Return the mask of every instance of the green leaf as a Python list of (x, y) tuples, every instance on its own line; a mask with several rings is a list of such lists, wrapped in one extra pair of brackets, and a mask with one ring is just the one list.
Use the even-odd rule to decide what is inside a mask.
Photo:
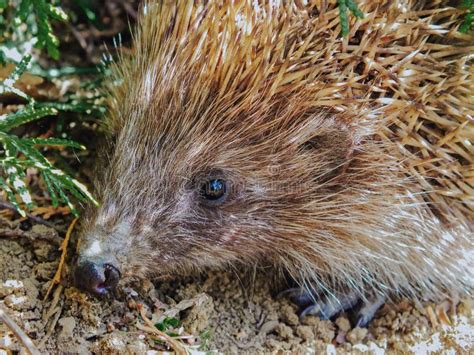
[(469, 31), (474, 29), (474, 0), (463, 0), (459, 6), (460, 8), (468, 10), (468, 11), (464, 17), (463, 21), (460, 26), (459, 28), (459, 32), (466, 33)]
[(178, 319), (170, 317), (166, 317), (164, 321), (167, 326), (169, 327), (176, 328), (178, 327), (180, 323)]
[(460, 7), (462, 8), (466, 8), (471, 9), (469, 8), (474, 7), (474, 0), (462, 0)]
[(71, 211), (74, 216), (78, 217), (79, 215), (78, 211), (76, 209), (62, 189), (60, 185), (57, 181), (58, 180), (53, 180), (53, 183), (59, 195), (61, 200), (69, 207)]
[(363, 18), (364, 16), (364, 14), (362, 12), (358, 7), (354, 0), (346, 0), (346, 2), (347, 6), (352, 13), (357, 17), (359, 18)]
[(85, 202), (90, 201), (96, 206), (100, 205), (99, 204), (98, 201), (94, 198), (85, 185), (81, 183), (77, 180), (67, 175), (65, 175), (65, 179), (69, 182), (67, 183), (70, 184), (71, 188), (70, 187), (71, 192), (77, 191), (85, 197), (81, 198), (77, 197), (79, 199)]
[[(50, 21), (53, 20), (66, 21), (69, 19), (66, 13), (62, 9), (61, 7), (52, 5), (49, 0), (19, 0), (16, 13), (12, 22), (17, 26), (27, 23), (29, 27), (36, 28), (37, 30), (36, 37), (37, 41), (36, 46), (38, 48), (45, 48), (50, 56), (54, 59), (59, 59), (59, 42), (53, 31)], [(33, 13), (36, 24), (33, 20), (33, 16), (29, 16)], [(29, 29), (30, 33), (33, 29)]]
[(53, 18), (60, 21), (65, 21), (69, 20), (69, 18), (67, 14), (59, 7), (48, 4), (48, 11), (52, 18)]
[(46, 47), (49, 55), (55, 60), (59, 59), (59, 52), (58, 48), (59, 42), (55, 35), (53, 33), (51, 25), (49, 19), (50, 14), (48, 5), (45, 0), (33, 0), (34, 9), (36, 17), (38, 28), (38, 38), (37, 47), (42, 48)]
[(201, 343), (198, 349), (198, 350), (203, 351), (209, 350), (209, 343), (212, 337), (212, 333), (211, 330), (207, 329), (206, 328), (199, 336), (199, 338)]
[(57, 68), (45, 69), (38, 67), (34, 67), (29, 71), (33, 74), (47, 78), (57, 78), (63, 76), (70, 75), (93, 74), (98, 74), (100, 71), (99, 67), (67, 67)]
[(16, 167), (12, 165), (5, 165), (4, 169), (7, 174), (9, 183), (18, 194), (20, 198), (26, 205), (28, 209), (33, 209), (32, 197), (26, 186), (26, 185), (23, 179), (25, 174)]
[(25, 55), (22, 59), (15, 67), (11, 74), (4, 80), (0, 84), (0, 95), (6, 93), (12, 93), (17, 95), (29, 101), (33, 100), (26, 94), (13, 86), (15, 83), (25, 71), (27, 68), (31, 59), (31, 55)]
[(102, 106), (85, 102), (77, 101), (75, 102), (63, 103), (59, 102), (39, 103), (38, 102), (37, 107), (48, 107), (63, 111), (69, 111), (73, 112), (90, 114), (94, 112), (101, 114), (105, 112), (105, 106)]
[(0, 95), (7, 93), (12, 93), (17, 95), (25, 99), (26, 100), (31, 102), (32, 100), (29, 96), (20, 90), (12, 86), (8, 86), (1, 83), (0, 84)]
[(338, 0), (339, 8), (339, 13), (341, 29), (342, 34), (345, 38), (349, 33), (349, 24), (347, 12), (347, 7), (346, 0)]
[(82, 150), (84, 150), (87, 148), (85, 146), (79, 143), (72, 140), (67, 139), (55, 138), (27, 138), (26, 141), (31, 143), (32, 144), (36, 145), (49, 146), (63, 146), (75, 148)]
[(48, 170), (49, 176), (55, 185), (58, 184), (63, 188), (67, 190), (75, 197), (80, 201), (86, 202), (91, 201), (94, 205), (98, 206), (98, 202), (94, 198), (88, 190), (85, 185), (84, 185), (75, 179), (65, 174), (62, 170), (50, 167), (43, 170)]
[(339, 13), (341, 29), (341, 33), (345, 38), (349, 33), (349, 29), (348, 8), (352, 14), (358, 18), (363, 18), (364, 16), (362, 12), (358, 7), (358, 6), (354, 0), (338, 0)]
[(57, 208), (59, 206), (59, 202), (58, 197), (55, 191), (51, 180), (47, 171), (43, 171), (42, 173), (43, 179), (46, 185), (48, 192), (50, 196), (53, 207)]
[(11, 143), (9, 140), (6, 140), (2, 143), (4, 143), (5, 156), (8, 158), (13, 159), (15, 159), (17, 155), (18, 151), (17, 150)]
[(463, 33), (467, 33), (469, 30), (474, 29), (474, 8), (473, 10), (465, 15), (464, 19), (459, 29), (459, 31)]
[(8, 5), (8, 0), (0, 0), (0, 9), (5, 9)]
[(158, 330), (163, 331), (167, 330), (166, 329), (164, 325), (162, 324), (164, 323), (156, 323), (155, 326)]
[(75, 179), (73, 179), (67, 175), (63, 174), (64, 175), (55, 175), (54, 177), (56, 182), (57, 182), (77, 199), (80, 201), (85, 202), (89, 201), (87, 199), (77, 187), (75, 183), (77, 181), (70, 181)]
[(165, 332), (169, 330), (168, 329), (172, 328), (176, 328), (178, 327), (180, 323), (178, 319), (171, 317), (166, 317), (162, 322), (158, 323), (155, 324), (155, 327), (161, 331)]
[[(37, 146), (64, 146), (79, 149), (86, 149), (83, 145), (70, 139), (56, 138), (21, 138), (8, 133), (12, 129), (19, 126), (42, 118), (49, 115), (56, 115), (59, 110), (66, 111), (87, 112), (93, 109), (98, 110), (99, 106), (78, 100), (74, 102), (60, 103), (37, 103), (27, 95), (12, 86), (26, 69), (31, 59), (31, 56), (25, 56), (15, 68), (8, 78), (0, 83), (0, 94), (7, 92), (16, 94), (30, 101), (28, 105), (15, 112), (0, 116), (0, 144), (3, 145), (4, 158), (0, 158), (0, 162), (6, 177), (0, 177), (0, 186), (5, 192), (8, 199), (24, 217), (25, 213), (19, 205), (20, 199), (29, 209), (33, 208), (32, 196), (24, 181), (26, 168), (36, 167), (43, 178), (53, 206), (58, 207), (60, 202), (64, 203), (70, 208), (72, 213), (77, 216), (78, 212), (67, 194), (82, 202), (91, 201), (97, 206), (98, 203), (83, 184), (52, 165), (50, 161), (43, 156)], [(51, 37), (45, 42), (51, 52), (57, 50), (57, 39)], [(34, 0), (33, 4), (26, 1), (21, 4), (26, 8), (28, 4), (41, 5), (45, 0)]]
[(31, 12), (30, 13), (30, 8), (32, 4), (32, 0), (21, 0), (20, 4), (18, 8), (17, 15), (22, 22), (25, 22), (28, 16)]
[(13, 135), (7, 135), (1, 132), (0, 133), (0, 140), (9, 140), (12, 145), (34, 163), (33, 166), (42, 170), (49, 168), (53, 168), (50, 162), (35, 148), (24, 142), (19, 138)]
[(16, 66), (12, 72), (4, 82), (4, 84), (9, 85), (5, 82), (10, 81), (12, 86), (20, 77), (26, 70), (31, 60), (31, 55), (25, 55), (21, 60)]
[(15, 195), (11, 188), (9, 186), (1, 176), (0, 179), (0, 187), (4, 190), (7, 195), (8, 200), (13, 204), (22, 217), (26, 217), (26, 212), (22, 209), (18, 203)]
[(0, 116), (0, 131), (7, 132), (14, 128), (24, 124), (30, 122), (37, 120), (46, 116), (55, 115), (59, 112), (56, 109), (47, 107), (36, 108), (32, 105), (18, 111), (14, 113)]

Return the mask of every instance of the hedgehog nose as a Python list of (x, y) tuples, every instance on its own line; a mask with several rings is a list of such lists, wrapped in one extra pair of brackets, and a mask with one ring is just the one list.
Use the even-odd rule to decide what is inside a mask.
[(80, 261), (76, 267), (74, 273), (74, 280), (76, 287), (97, 295), (106, 295), (116, 288), (120, 278), (120, 273), (118, 269), (112, 265), (107, 263), (96, 263), (89, 261)]

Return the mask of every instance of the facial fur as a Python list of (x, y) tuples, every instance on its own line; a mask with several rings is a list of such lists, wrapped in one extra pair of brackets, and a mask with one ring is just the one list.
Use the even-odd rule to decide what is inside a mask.
[[(309, 280), (328, 289), (350, 284), (362, 293), (367, 288), (415, 294), (422, 288), (426, 294), (438, 294), (447, 288), (464, 289), (466, 284), (472, 284), (473, 275), (465, 272), (473, 247), (467, 222), (461, 220), (455, 228), (443, 227), (433, 208), (427, 206), (423, 190), (415, 178), (406, 175), (401, 169), (402, 161), (397, 145), (382, 138), (387, 123), (381, 112), (365, 106), (351, 112), (341, 111), (336, 103), (321, 104), (325, 96), (338, 97), (326, 89), (324, 78), (337, 69), (324, 50), (326, 34), (318, 32), (317, 17), (309, 10), (297, 6), (263, 5), (257, 8), (238, 2), (220, 7), (213, 3), (187, 2), (177, 5), (152, 1), (146, 5), (134, 41), (134, 53), (129, 57), (123, 56), (115, 67), (115, 75), (122, 83), (112, 88), (107, 129), (110, 133), (110, 152), (97, 185), (102, 207), (91, 212), (82, 234), (79, 250), (80, 257), (113, 263), (128, 277), (179, 274), (237, 263), (265, 263), (283, 267), (298, 280)], [(202, 186), (214, 178), (228, 183), (225, 201), (217, 205), (207, 204), (202, 195)], [(428, 277), (422, 272), (433, 265), (446, 270)]]

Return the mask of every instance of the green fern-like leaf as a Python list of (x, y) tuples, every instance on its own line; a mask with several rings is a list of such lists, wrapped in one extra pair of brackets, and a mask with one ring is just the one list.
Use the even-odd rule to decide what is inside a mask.
[(355, 16), (358, 18), (363, 18), (364, 16), (362, 12), (358, 7), (358, 6), (354, 0), (338, 0), (339, 14), (341, 28), (341, 32), (344, 37), (348, 36), (349, 32), (349, 28), (348, 9)]
[(27, 56), (23, 57), (21, 61), (17, 65), (9, 76), (5, 80), (0, 83), (0, 94), (11, 93), (15, 94), (23, 98), (28, 101), (33, 100), (29, 96), (20, 90), (19, 90), (13, 86), (14, 84), (26, 70), (31, 60), (31, 56), (27, 55)]
[(33, 202), (32, 197), (24, 181), (25, 176), (24, 172), (17, 167), (13, 165), (6, 165), (6, 169), (7, 177), (9, 184), (18, 195), (23, 203), (25, 203), (28, 209), (33, 209)]
[(59, 200), (55, 190), (54, 191), (53, 183), (48, 174), (43, 172), (42, 176), (47, 188), (47, 190), (50, 196), (53, 207), (57, 208), (59, 205)]
[(51, 16), (49, 11), (49, 7), (45, 0), (33, 0), (33, 5), (36, 16), (38, 23), (38, 42), (37, 44), (38, 48), (42, 48), (46, 47), (49, 55), (54, 59), (59, 59), (59, 49), (58, 51), (59, 42), (57, 38), (53, 33), (49, 17)]
[(16, 209), (20, 214), (21, 216), (25, 217), (26, 213), (21, 207), (17, 200), (16, 196), (12, 189), (10, 187), (2, 177), (0, 177), (0, 186), (5, 193), (6, 193), (7, 197), (10, 202)]
[(36, 46), (39, 48), (45, 48), (50, 56), (54, 59), (59, 59), (59, 42), (53, 31), (51, 24), (51, 20), (68, 21), (68, 16), (60, 7), (52, 5), (49, 0), (20, 0), (17, 9), (15, 19), (15, 25), (20, 25), (27, 22), (29, 16), (33, 14), (36, 21), (37, 33), (36, 32), (37, 41)]
[(84, 113), (88, 114), (95, 113), (99, 115), (103, 114), (106, 110), (104, 106), (94, 104), (89, 102), (72, 100), (71, 102), (65, 103), (58, 102), (44, 103), (39, 103), (36, 107), (47, 107), (52, 109), (56, 109), (60, 111), (67, 111), (79, 113)]
[(0, 116), (0, 131), (7, 132), (14, 128), (24, 124), (30, 122), (41, 119), (46, 116), (55, 115), (59, 112), (56, 109), (47, 107), (36, 108), (35, 106), (29, 106), (14, 113)]
[(53, 6), (52, 4), (47, 4), (48, 12), (52, 18), (53, 18), (60, 21), (66, 21), (68, 20), (68, 16), (61, 8), (57, 6)]
[(459, 32), (466, 33), (471, 30), (474, 30), (474, 0), (463, 0), (461, 3), (460, 7), (467, 10), (467, 12), (462, 23), (459, 28)]
[(32, 0), (21, 0), (19, 5), (18, 8), (16, 16), (16, 17), (20, 20), (16, 22), (25, 22), (30, 14), (31, 10), (30, 11), (32, 4)]
[[(80, 202), (91, 201), (97, 205), (96, 201), (84, 185), (55, 167), (38, 149), (42, 146), (60, 146), (78, 149), (86, 149), (83, 145), (69, 139), (57, 138), (21, 138), (9, 132), (14, 128), (47, 116), (56, 115), (59, 110), (53, 106), (46, 103), (36, 103), (33, 99), (29, 99), (28, 105), (18, 111), (0, 116), (0, 144), (3, 148), (3, 155), (0, 153), (0, 165), (2, 173), (0, 177), (0, 187), (5, 193), (9, 201), (16, 207), (20, 214), (24, 216), (25, 212), (21, 206), (22, 203), (29, 209), (33, 208), (33, 199), (24, 181), (26, 168), (33, 167), (38, 169), (45, 182), (53, 206), (57, 207), (61, 203), (66, 204), (75, 216), (79, 213), (68, 196), (72, 196)], [(2, 91), (17, 94), (12, 88), (16, 81), (27, 68), (30, 58), (26, 57), (18, 64), (9, 77), (0, 83), (0, 88), (7, 88)], [(24, 93), (20, 92), (20, 97), (27, 97)]]
[(82, 150), (86, 150), (85, 146), (82, 145), (72, 140), (67, 139), (55, 138), (28, 138), (30, 139), (25, 139), (25, 141), (35, 145), (48, 146), (61, 146), (79, 149)]
[(5, 85), (10, 85), (10, 86), (14, 84), (26, 70), (31, 60), (31, 55), (25, 55), (21, 60), (16, 66), (12, 72), (5, 81)]

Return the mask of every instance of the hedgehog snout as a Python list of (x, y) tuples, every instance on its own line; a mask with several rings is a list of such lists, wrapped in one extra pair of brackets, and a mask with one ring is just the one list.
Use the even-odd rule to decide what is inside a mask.
[(82, 290), (87, 291), (93, 294), (102, 296), (110, 293), (115, 289), (119, 281), (121, 274), (117, 267), (109, 263), (105, 263), (99, 260), (79, 260), (74, 271), (74, 282), (76, 287)]

